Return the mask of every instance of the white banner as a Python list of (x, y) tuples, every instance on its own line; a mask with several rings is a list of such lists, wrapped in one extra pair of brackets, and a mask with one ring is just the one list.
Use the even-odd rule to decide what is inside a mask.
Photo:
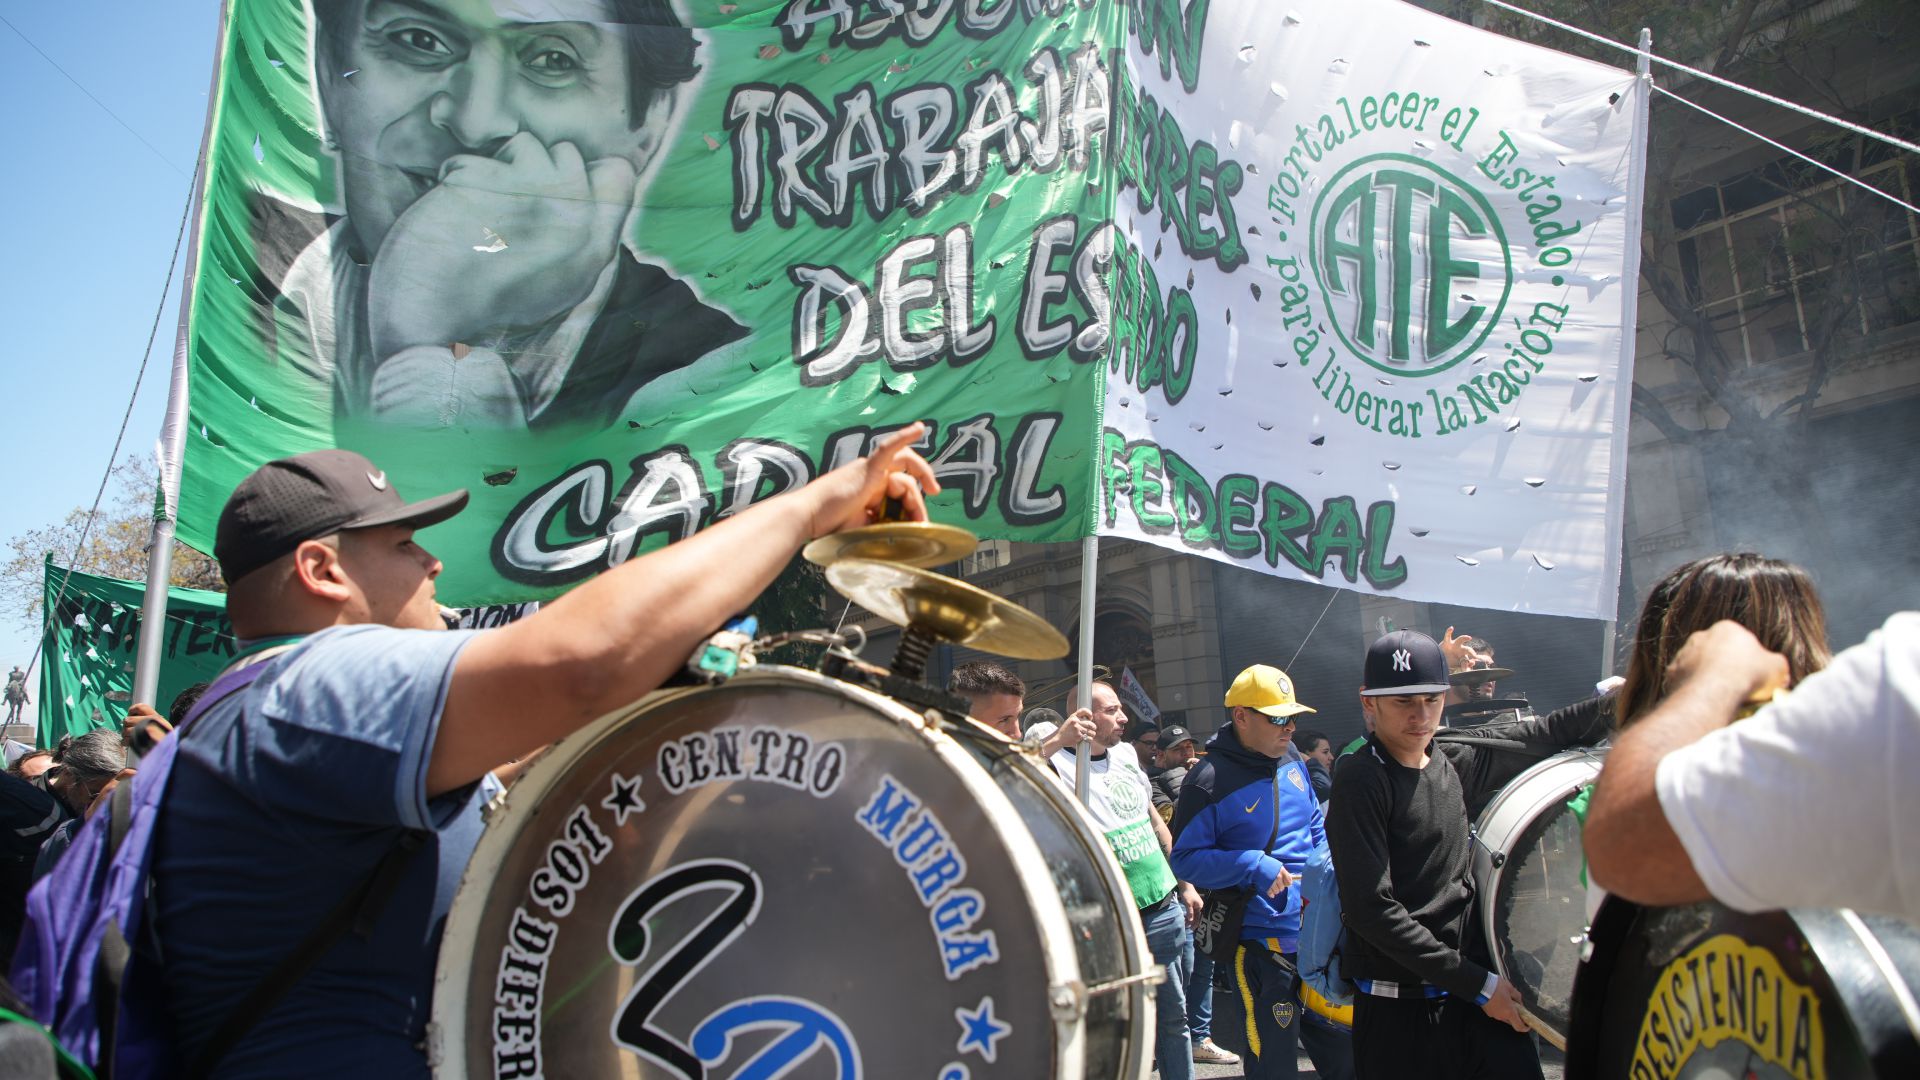
[(1617, 585), (1639, 219), (1630, 181), (1641, 90), (1631, 74), (1497, 36), (1392, 0), (1196, 0), (1205, 34), (1194, 65), (1164, 41), (1149, 55), (1135, 39), (1112, 102), (1112, 138), (1119, 166), (1100, 530), (1296, 578), (1412, 599), (1590, 617), (1611, 617)]
[(1131, 706), (1136, 716), (1156, 725), (1160, 723), (1162, 714), (1129, 667), (1123, 667), (1119, 683), (1119, 691), (1127, 705)]

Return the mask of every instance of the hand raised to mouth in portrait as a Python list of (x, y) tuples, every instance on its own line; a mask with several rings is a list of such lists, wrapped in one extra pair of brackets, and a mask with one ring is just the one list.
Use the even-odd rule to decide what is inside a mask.
[(384, 361), (410, 347), (472, 343), (503, 331), (540, 326), (583, 302), (616, 253), (622, 227), (633, 204), (636, 174), (629, 160), (615, 156), (586, 162), (573, 144), (559, 141), (548, 148), (537, 136), (524, 131), (511, 137), (494, 156), (456, 155), (443, 164), (438, 182), (399, 216), (373, 260), (368, 290), (371, 342), (377, 361)]

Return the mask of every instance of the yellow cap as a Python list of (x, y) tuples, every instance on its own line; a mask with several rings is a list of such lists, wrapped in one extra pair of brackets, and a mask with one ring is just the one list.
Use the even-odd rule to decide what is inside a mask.
[(1271, 666), (1256, 664), (1246, 668), (1236, 677), (1225, 698), (1225, 705), (1230, 708), (1237, 706), (1252, 708), (1270, 717), (1285, 717), (1303, 713), (1312, 713), (1316, 710), (1296, 702), (1292, 681), (1282, 670)]

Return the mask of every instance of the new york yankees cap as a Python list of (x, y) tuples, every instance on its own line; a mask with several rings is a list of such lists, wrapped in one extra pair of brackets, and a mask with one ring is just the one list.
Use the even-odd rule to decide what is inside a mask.
[(1365, 660), (1363, 696), (1419, 695), (1444, 692), (1450, 688), (1448, 663), (1438, 644), (1429, 636), (1414, 630), (1397, 630), (1381, 636), (1368, 649)]
[(406, 502), (379, 468), (361, 454), (341, 449), (326, 449), (268, 462), (241, 481), (225, 504), (217, 524), (214, 554), (229, 587), (251, 572), (293, 551), (300, 543), (350, 529), (400, 524), (422, 528), (447, 520), (466, 506), (469, 496), (465, 488), (413, 503)]

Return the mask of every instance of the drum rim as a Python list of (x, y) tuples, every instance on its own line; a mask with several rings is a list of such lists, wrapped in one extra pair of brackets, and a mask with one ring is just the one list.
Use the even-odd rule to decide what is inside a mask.
[[(491, 885), (526, 825), (505, 829), (504, 824), (535, 812), (554, 785), (625, 722), (681, 699), (719, 689), (708, 685), (656, 690), (585, 725), (559, 741), (508, 789), (495, 796), (483, 810), (486, 824), (463, 873), (443, 926), (426, 1042), (429, 1068), (436, 1078), (468, 1077), (466, 1000), (478, 957), (458, 943), (476, 941)], [(723, 686), (760, 683), (798, 685), (848, 698), (916, 731), (980, 803), (1007, 850), (1018, 883), (1039, 930), (1039, 953), (1049, 988), (1083, 983), (1064, 902), (1052, 887), (1046, 856), (1011, 802), (984, 765), (948, 734), (902, 702), (809, 669), (779, 665), (760, 665), (736, 676)], [(1055, 1010), (1053, 1019), (1055, 1075), (1074, 1076), (1084, 1071), (1083, 1017)], [(1143, 1039), (1131, 1040), (1121, 1077), (1145, 1079), (1152, 1061), (1139, 1044), (1151, 1041), (1153, 997), (1136, 986), (1129, 996), (1145, 1000)], [(1138, 918), (1127, 919), (1121, 911), (1121, 939), (1130, 970), (1139, 972), (1152, 962)], [(1121, 870), (1104, 843), (1088, 844), (1111, 895), (1132, 899)], [(1061, 805), (1057, 782), (1037, 772), (1026, 778), (1047, 793), (1050, 802)], [(1083, 833), (1097, 840), (1102, 833), (1072, 799), (1065, 800), (1080, 814)], [(1023, 754), (1016, 754), (1028, 769), (1040, 768)]]
[[(1546, 809), (1567, 799), (1582, 786), (1597, 777), (1606, 756), (1606, 747), (1580, 747), (1562, 751), (1531, 765), (1507, 783), (1483, 809), (1473, 826), (1471, 869), (1475, 890), (1479, 924), (1494, 971), (1501, 978), (1511, 981), (1497, 935), (1495, 897), (1509, 866), (1510, 845), (1534, 823)], [(1530, 812), (1494, 833), (1495, 843), (1487, 834), (1497, 812), (1511, 806), (1528, 806)], [(1576, 767), (1590, 765), (1594, 768), (1575, 782), (1568, 782)], [(1502, 855), (1500, 864), (1495, 866), (1494, 853)], [(1533, 801), (1526, 803), (1519, 802), (1524, 794)], [(1570, 775), (1555, 779), (1562, 772)], [(1563, 1039), (1569, 1034), (1558, 1032)]]

